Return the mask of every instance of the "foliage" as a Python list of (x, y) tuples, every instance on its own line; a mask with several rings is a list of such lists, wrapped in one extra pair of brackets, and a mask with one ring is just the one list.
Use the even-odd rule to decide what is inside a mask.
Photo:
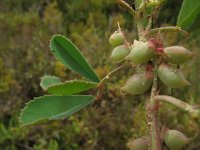
[[(89, 104), (93, 102), (95, 98), (91, 96), (76, 95), (72, 96), (62, 96), (44, 95), (46, 96), (36, 98), (28, 103), (27, 103), (25, 108), (22, 110), (20, 118), (20, 123), (23, 125), (27, 125), (35, 123), (39, 121), (48, 120), (46, 119), (53, 120), (63, 119), (71, 115), (76, 112), (85, 107)], [(40, 111), (38, 111), (38, 108), (40, 108)]]
[(184, 0), (182, 6), (178, 17), (177, 24), (179, 26), (187, 29), (193, 24), (196, 22), (198, 22), (198, 18), (197, 17), (200, 13), (199, 11), (200, 7), (200, 1), (196, 0)]
[(99, 82), (99, 78), (98, 77), (81, 53), (75, 45), (68, 39), (62, 36), (56, 35), (51, 39), (50, 43), (50, 47), (52, 52), (58, 60), (59, 60), (67, 67), (81, 75), (90, 80), (94, 82)]
[[(130, 137), (137, 137), (145, 133), (145, 119), (142, 104), (137, 107), (135, 106), (142, 103), (143, 99), (139, 96), (134, 98), (127, 96), (122, 98), (118, 89), (125, 81), (124, 74), (133, 74), (129, 69), (120, 72), (117, 76), (112, 79), (110, 84), (105, 87), (103, 91), (103, 100), (82, 111), (67, 120), (55, 122), (42, 123), (36, 127), (30, 126), (26, 128), (20, 128), (18, 122), (19, 108), (24, 106), (25, 100), (31, 99), (44, 93), (39, 86), (40, 78), (44, 73), (58, 76), (63, 80), (78, 78), (80, 76), (70, 73), (69, 69), (54, 59), (48, 48), (49, 40), (54, 33), (66, 34), (72, 40), (87, 58), (89, 63), (91, 62), (97, 73), (102, 79), (114, 66), (110, 66), (107, 57), (111, 52), (107, 37), (113, 32), (118, 21), (123, 28), (129, 29), (128, 38), (133, 39), (135, 35), (131, 16), (120, 12), (114, 0), (88, 0), (87, 3), (80, 3), (79, 0), (71, 0), (67, 1), (63, 0), (48, 1), (44, 0), (38, 1), (24, 0), (0, 1), (0, 8), (1, 12), (0, 17), (0, 32), (4, 36), (0, 36), (0, 53), (2, 68), (0, 68), (0, 80), (4, 81), (0, 83), (0, 87), (3, 87), (0, 98), (1, 125), (0, 130), (0, 149), (5, 150), (38, 149), (36, 150), (51, 149), (68, 150), (85, 149), (126, 149), (126, 143)], [(193, 50), (196, 55), (192, 61), (184, 65), (184, 71), (193, 86), (178, 91), (172, 90), (173, 94), (191, 103), (198, 103), (200, 86), (197, 81), (200, 81), (199, 70), (200, 63), (199, 58), (199, 35), (192, 35), (187, 39), (180, 38), (181, 35), (175, 33), (162, 35), (164, 45), (172, 45), (179, 41), (179, 44)], [(194, 120), (189, 120), (188, 115), (168, 105), (162, 106), (165, 111), (160, 114), (163, 121), (171, 127), (184, 131), (188, 130), (187, 134), (193, 136), (196, 132), (199, 126), (199, 122)], [(179, 0), (168, 0), (165, 4), (159, 18), (159, 22), (155, 26), (165, 25), (170, 22), (170, 24), (175, 25), (178, 12), (181, 6)], [(188, 150), (199, 149), (199, 136), (193, 143), (186, 148)], [(84, 94), (94, 94), (95, 90), (90, 92), (84, 92)], [(136, 121), (142, 118), (143, 123)], [(120, 83), (115, 83), (117, 79)]]

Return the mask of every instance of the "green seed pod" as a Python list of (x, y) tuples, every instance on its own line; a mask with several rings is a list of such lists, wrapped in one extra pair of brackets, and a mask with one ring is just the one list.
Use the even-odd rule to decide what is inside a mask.
[(170, 46), (172, 47), (168, 47), (164, 49), (164, 55), (163, 55), (165, 60), (166, 60), (170, 63), (179, 65), (189, 60), (193, 57), (193, 53), (183, 47), (179, 46)]
[(150, 138), (147, 136), (133, 140), (131, 140), (127, 143), (127, 147), (131, 150), (148, 150), (148, 144), (150, 144)]
[(190, 139), (185, 136), (184, 134), (179, 131), (175, 130), (167, 130), (164, 134), (164, 138), (163, 136), (165, 144), (171, 149), (169, 150), (179, 150), (183, 148), (185, 146), (190, 142)]
[(124, 36), (122, 32), (115, 31), (110, 37), (109, 40), (110, 44), (115, 47), (120, 45), (123, 44), (124, 40)]
[(117, 47), (112, 51), (111, 57), (110, 55), (110, 59), (117, 62), (123, 59), (129, 54), (130, 50), (127, 46), (123, 45), (121, 45)]
[(181, 71), (178, 69), (172, 66), (166, 64), (162, 64), (159, 66), (158, 73), (159, 79), (167, 86), (171, 88), (180, 88), (185, 86), (189, 86), (190, 84), (184, 77)]
[(137, 73), (139, 74), (134, 74), (133, 76), (128, 79), (126, 83), (121, 89), (122, 92), (128, 93), (132, 95), (136, 95), (141, 94), (145, 92), (151, 87), (152, 83), (152, 78), (148, 78), (145, 74), (146, 73)]
[(155, 51), (153, 47), (153, 44), (150, 42), (137, 42), (137, 43), (136, 45), (134, 41), (134, 44), (129, 55), (126, 58), (126, 59), (131, 61), (136, 64), (140, 64), (150, 61), (153, 56)]

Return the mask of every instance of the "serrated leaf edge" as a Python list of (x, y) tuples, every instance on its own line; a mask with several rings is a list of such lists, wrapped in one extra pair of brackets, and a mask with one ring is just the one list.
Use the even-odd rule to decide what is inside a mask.
[[(40, 87), (45, 91), (47, 91), (48, 88), (55, 85), (55, 84), (59, 84), (57, 83), (55, 83), (51, 85), (46, 88), (43, 88), (42, 85), (42, 79), (43, 79), (48, 77), (53, 78), (51, 77), (61, 79), (59, 77), (52, 75), (42, 75), (44, 76), (40, 77)], [(62, 82), (61, 81), (61, 83), (62, 83)]]
[[(33, 124), (42, 120), (43, 120), (45, 119), (41, 119), (30, 123), (22, 124), (22, 123), (21, 119), (22, 115), (26, 109), (27, 109), (29, 104), (41, 98), (49, 97), (53, 97), (56, 95), (45, 95), (43, 96), (35, 97), (31, 100), (30, 100), (26, 103), (25, 104), (24, 108), (22, 109), (21, 110), (20, 114), (18, 118), (18, 120), (20, 124), (20, 126), (23, 126), (21, 127)], [(73, 97), (82, 96), (90, 96), (94, 98), (95, 100), (95, 97), (91, 95), (67, 95), (70, 96), (75, 96)], [(49, 120), (50, 120), (50, 118), (46, 119)]]
[[(49, 42), (49, 47), (53, 55), (55, 56), (56, 60), (60, 62), (61, 63), (66, 67), (63, 63), (63, 61), (62, 63), (52, 51), (51, 44), (52, 40), (53, 42), (54, 37), (59, 36), (60, 36), (66, 39), (67, 41), (68, 39), (66, 37), (60, 34), (55, 34), (57, 35), (53, 35)], [(69, 66), (68, 65), (68, 69), (72, 70), (73, 69)]]
[[(60, 36), (62, 37), (73, 44), (80, 53), (80, 54), (87, 63), (92, 71), (94, 72), (97, 77), (100, 83), (100, 78), (99, 77), (96, 73), (92, 67), (87, 61), (83, 55), (79, 50), (79, 49), (71, 40), (60, 34), (56, 34), (54, 35), (53, 35), (51, 39), (49, 41), (49, 47), (54, 56), (55, 56), (56, 60), (57, 60), (63, 64), (64, 66), (63, 61), (62, 63), (52, 51), (51, 44), (51, 43), (55, 37)], [(73, 70), (72, 68), (68, 66), (68, 69)], [(96, 83), (98, 83), (97, 81)]]
[[(43, 96), (35, 97), (31, 100), (30, 100), (26, 103), (25, 104), (25, 105), (21, 110), (18, 120), (21, 126), (25, 126), (30, 124), (30, 123), (26, 124), (22, 124), (22, 120), (21, 119), (22, 115), (26, 109), (27, 109), (29, 104), (37, 100), (38, 99), (49, 96), (54, 96), (52, 95), (45, 95)], [(39, 121), (38, 119), (37, 121), (31, 123), (31, 124), (35, 124), (34, 123)]]
[(73, 80), (71, 80), (65, 81), (59, 84), (60, 83), (56, 83), (48, 87), (47, 90), (47, 92), (49, 88), (58, 86), (63, 85), (65, 85), (67, 83), (75, 83), (73, 82), (82, 83), (87, 83), (95, 85), (99, 85), (97, 84), (99, 83), (87, 81), (75, 79)]

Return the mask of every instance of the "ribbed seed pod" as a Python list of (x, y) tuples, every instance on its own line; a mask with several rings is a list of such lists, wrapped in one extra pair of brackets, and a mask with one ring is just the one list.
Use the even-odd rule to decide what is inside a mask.
[(127, 143), (127, 147), (131, 150), (148, 150), (148, 144), (150, 144), (150, 138), (148, 136), (144, 136), (146, 137), (139, 138), (132, 141), (132, 140)]
[(170, 47), (166, 47), (164, 50), (164, 56), (163, 54), (164, 59), (168, 61), (170, 63), (179, 65), (189, 60), (193, 57), (193, 53), (186, 49), (186, 48), (179, 46), (172, 46)]
[(130, 53), (130, 49), (126, 46), (125, 45), (121, 45), (119, 46), (118, 46), (113, 50), (111, 54), (110, 59), (117, 62), (118, 61), (122, 60), (123, 59)]
[(179, 131), (175, 130), (167, 130), (164, 134), (164, 138), (163, 136), (165, 144), (169, 147), (167, 148), (170, 148), (170, 150), (179, 150), (183, 148), (185, 146), (190, 142), (190, 139), (185, 136), (184, 134)]
[(138, 44), (138, 41), (136, 45), (134, 42), (134, 44), (129, 55), (126, 58), (126, 59), (131, 61), (136, 64), (140, 64), (150, 61), (153, 56), (155, 51), (152, 47), (152, 43), (150, 42), (139, 42)]
[(151, 87), (152, 83), (152, 78), (149, 79), (145, 74), (146, 73), (137, 73), (139, 74), (134, 74), (133, 76), (128, 79), (126, 83), (121, 89), (122, 92), (128, 93), (132, 95), (136, 95), (141, 94), (145, 92)]
[(167, 86), (171, 88), (180, 88), (185, 86), (189, 86), (190, 84), (184, 77), (181, 71), (178, 69), (172, 66), (166, 64), (162, 64), (159, 66), (158, 73), (159, 79)]
[(122, 32), (115, 31), (111, 36), (110, 35), (109, 42), (110, 44), (115, 47), (120, 45), (123, 44), (124, 40), (124, 36)]

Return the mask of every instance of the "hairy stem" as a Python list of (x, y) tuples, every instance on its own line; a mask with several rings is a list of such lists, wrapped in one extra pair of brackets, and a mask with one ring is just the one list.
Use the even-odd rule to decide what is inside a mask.
[[(158, 69), (157, 60), (154, 60), (154, 64), (155, 66), (154, 71), (153, 84), (149, 101), (148, 100), (146, 110), (147, 115), (148, 129), (151, 141), (151, 144), (149, 148), (151, 148), (151, 150), (161, 150), (161, 142), (160, 137), (159, 122), (158, 115), (159, 107), (158, 102), (154, 100), (154, 97), (157, 93), (157, 79), (158, 81), (157, 72)], [(138, 33), (140, 42), (141, 41), (146, 41), (147, 36), (146, 35), (147, 30), (150, 31), (152, 22), (152, 18), (148, 18), (150, 19), (146, 28), (147, 29), (145, 31), (144, 25), (142, 21), (142, 15), (141, 17), (139, 13), (138, 15), (135, 19), (137, 23)]]
[(153, 84), (149, 101), (147, 103), (147, 117), (149, 133), (151, 140), (151, 150), (161, 150), (161, 144), (160, 135), (159, 122), (158, 115), (159, 107), (159, 103), (153, 98), (156, 96), (157, 90), (157, 79), (158, 81), (157, 73), (158, 67), (155, 61), (155, 67), (154, 71)]

